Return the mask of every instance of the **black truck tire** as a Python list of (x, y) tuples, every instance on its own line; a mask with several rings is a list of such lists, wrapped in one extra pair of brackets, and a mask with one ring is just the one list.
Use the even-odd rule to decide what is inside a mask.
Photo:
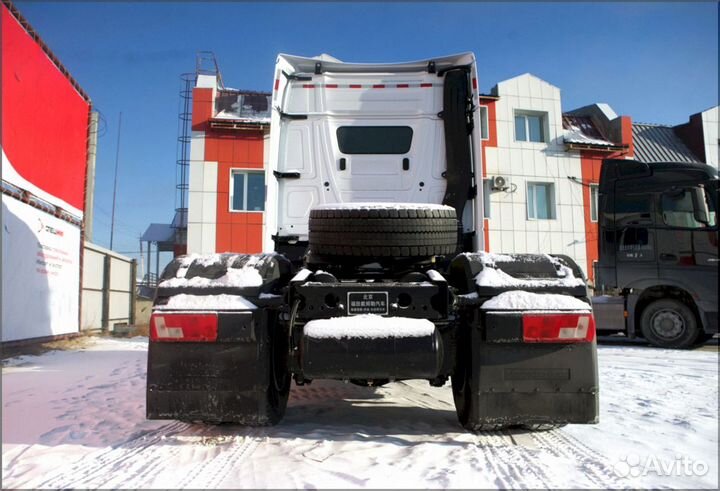
[(646, 306), (641, 315), (640, 324), (642, 333), (646, 340), (655, 346), (665, 348), (685, 349), (693, 346), (701, 333), (695, 314), (686, 304), (674, 299), (659, 299)]
[(478, 399), (476, 391), (473, 390), (472, 378), (472, 360), (470, 333), (466, 331), (460, 335), (458, 340), (456, 365), (455, 370), (451, 376), (452, 392), (458, 420), (465, 429), (472, 431), (495, 431), (503, 429), (506, 425), (498, 424), (485, 424), (475, 420), (473, 416), (476, 412), (474, 409), (474, 405)]
[(457, 250), (458, 236), (458, 223), (455, 210), (448, 208), (429, 208), (419, 205), (415, 207), (404, 205), (400, 207), (376, 205), (370, 208), (324, 208), (311, 210), (309, 221), (309, 246), (312, 253), (321, 256), (408, 258), (425, 257), (454, 254)]
[(289, 396), (291, 381), (290, 373), (287, 364), (287, 336), (276, 324), (275, 328), (269, 331), (270, 354), (269, 367), (270, 373), (265, 402), (266, 425), (276, 425), (283, 419), (287, 406)]

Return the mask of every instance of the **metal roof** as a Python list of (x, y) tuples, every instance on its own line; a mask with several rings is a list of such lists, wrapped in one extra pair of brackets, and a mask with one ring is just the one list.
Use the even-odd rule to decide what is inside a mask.
[(175, 231), (170, 224), (165, 224), (151, 223), (142, 236), (140, 240), (145, 241), (163, 243), (174, 243)]
[(640, 123), (633, 123), (632, 128), (634, 148), (634, 158), (640, 161), (649, 163), (654, 162), (674, 162), (703, 163), (692, 152), (677, 135), (672, 127), (668, 126)]

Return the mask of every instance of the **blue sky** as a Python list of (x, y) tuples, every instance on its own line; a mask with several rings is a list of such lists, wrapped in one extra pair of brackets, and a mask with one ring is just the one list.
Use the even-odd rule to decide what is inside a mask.
[(684, 123), (689, 115), (718, 104), (718, 7), (716, 3), (501, 3), (290, 2), (176, 2), (53, 2), (15, 1), (18, 8), (92, 98), (105, 123), (98, 150), (95, 202), (94, 242), (108, 247), (118, 113), (123, 112), (114, 250), (131, 253), (139, 250), (138, 238), (150, 222), (170, 222), (175, 205), (175, 166), (180, 74), (194, 70), (196, 51), (209, 50), (215, 52), (226, 85), (237, 88), (271, 90), (274, 59), (279, 52), (310, 56), (325, 52), (347, 62), (405, 61), (467, 51), (476, 52), (481, 90), (485, 92), (500, 81), (529, 71), (562, 89), (564, 111), (595, 102), (607, 102), (620, 114), (632, 115), (634, 121), (673, 124)]

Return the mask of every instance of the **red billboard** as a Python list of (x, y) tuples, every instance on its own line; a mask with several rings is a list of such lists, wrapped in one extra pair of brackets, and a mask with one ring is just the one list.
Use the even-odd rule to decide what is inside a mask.
[(29, 28), (25, 27), (3, 2), (1, 15), (2, 85), (2, 179), (45, 200), (79, 217), (83, 216), (87, 153), (87, 145), (90, 101), (80, 90), (59, 62)]

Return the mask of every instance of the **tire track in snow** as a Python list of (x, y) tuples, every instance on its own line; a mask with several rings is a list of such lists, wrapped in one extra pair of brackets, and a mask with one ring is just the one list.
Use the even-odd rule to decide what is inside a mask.
[(253, 428), (249, 433), (243, 437), (243, 441), (238, 444), (236, 435), (233, 443), (234, 447), (231, 451), (226, 451), (226, 456), (222, 463), (219, 464), (205, 485), (208, 488), (216, 488), (230, 473), (235, 466), (240, 463), (254, 452), (260, 444), (259, 431)]
[(486, 461), (493, 469), (497, 477), (496, 482), (501, 488), (520, 488), (533, 489), (546, 488), (552, 485), (552, 480), (545, 471), (546, 465), (542, 464), (537, 457), (535, 452), (529, 449), (520, 450), (513, 440), (509, 433), (504, 432), (484, 431), (475, 434), (475, 444), (484, 456)]
[[(500, 432), (486, 431), (473, 434), (472, 442), (476, 451), (479, 451), (486, 466), (490, 467), (495, 472), (497, 487), (506, 488), (520, 487), (531, 489), (546, 488), (552, 485), (552, 480), (545, 470), (545, 465), (540, 462), (537, 456), (539, 451), (517, 446), (509, 432)], [(446, 409), (451, 406), (448, 402), (421, 391), (411, 385), (400, 382), (403, 387), (399, 396), (412, 403), (425, 408), (437, 410)]]
[(590, 448), (578, 440), (559, 429), (543, 432), (532, 432), (531, 436), (538, 444), (541, 449), (553, 456), (570, 460), (576, 463), (582, 470), (587, 480), (596, 488), (627, 488), (617, 478), (612, 467), (605, 456)]
[(187, 429), (190, 425), (186, 423), (174, 422), (153, 430), (147, 431), (120, 444), (101, 451), (84, 456), (81, 460), (67, 467), (63, 468), (52, 477), (35, 485), (35, 487), (60, 488), (66, 488), (81, 487), (80, 483), (87, 482), (102, 476), (112, 470), (116, 470), (126, 464), (129, 458), (136, 456), (159, 442), (168, 435), (176, 434)]
[[(541, 450), (527, 447), (516, 444), (511, 433), (507, 430), (477, 432), (473, 436), (473, 443), (480, 452), (487, 466), (493, 470), (497, 476), (496, 481), (499, 487), (549, 488), (556, 480), (547, 470), (547, 464), (541, 461)], [(403, 386), (398, 395), (409, 402), (425, 408), (437, 410), (447, 409), (454, 406), (443, 399), (439, 399), (405, 382), (399, 382), (396, 386)]]
[[(184, 489), (215, 488), (229, 474), (234, 465), (240, 462), (253, 452), (260, 443), (258, 438), (259, 434), (259, 430), (252, 428), (242, 428), (247, 434), (234, 436), (231, 448), (224, 450), (221, 455), (213, 458), (209, 462), (205, 461), (197, 462), (176, 485), (177, 489)], [(195, 482), (202, 477), (199, 483)]]

